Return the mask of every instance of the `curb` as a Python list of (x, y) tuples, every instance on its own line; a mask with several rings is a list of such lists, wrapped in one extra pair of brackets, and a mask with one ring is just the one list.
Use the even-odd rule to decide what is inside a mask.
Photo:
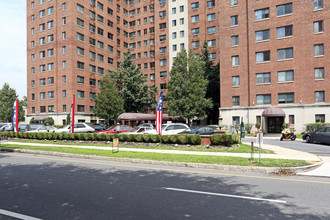
[(283, 171), (283, 170), (290, 171), (295, 174), (295, 173), (300, 172), (307, 171), (315, 168), (325, 163), (322, 161), (316, 164), (300, 167), (290, 167), (286, 168), (276, 167), (258, 167), (246, 166), (224, 165), (209, 164), (199, 163), (172, 162), (159, 161), (145, 160), (139, 159), (123, 158), (107, 157), (99, 156), (83, 155), (64, 153), (43, 151), (39, 151), (20, 149), (0, 148), (0, 152), (12, 152), (32, 154), (51, 156), (65, 157), (83, 159), (89, 159), (106, 161), (123, 162), (145, 164), (157, 165), (168, 166), (184, 167), (193, 168), (212, 169), (221, 170), (236, 171), (245, 172), (253, 172), (265, 174), (270, 174), (279, 173)]

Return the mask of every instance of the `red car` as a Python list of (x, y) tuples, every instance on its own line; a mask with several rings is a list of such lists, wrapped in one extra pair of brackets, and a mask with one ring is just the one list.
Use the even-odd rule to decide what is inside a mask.
[[(117, 125), (115, 126), (110, 129), (105, 130), (97, 132), (95, 133), (113, 133), (111, 134), (117, 133), (128, 132), (134, 129), (133, 128), (133, 127), (129, 125)], [(118, 131), (117, 128), (117, 127), (119, 127)]]

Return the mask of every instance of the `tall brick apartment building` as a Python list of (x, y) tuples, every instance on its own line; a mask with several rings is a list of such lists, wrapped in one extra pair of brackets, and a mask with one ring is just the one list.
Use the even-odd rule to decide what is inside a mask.
[(252, 123), (261, 122), (263, 126), (263, 132), (276, 133), (281, 131), (282, 122), (290, 122), (300, 132), (306, 123), (330, 121), (330, 83), (329, 79), (330, 59), (329, 49), (330, 45), (330, 1), (320, 0), (280, 0), (276, 1), (256, 0), (229, 0), (220, 2), (220, 63), (221, 69), (220, 80), (221, 90), (220, 94), (221, 98), (220, 117), (225, 125), (239, 124), (243, 118), (245, 123)]
[(218, 36), (217, 26), (219, 21), (215, 5), (215, 1), (191, 3), (185, 0), (158, 0), (154, 1), (146, 0), (54, 0), (27, 0), (27, 15), (28, 69), (27, 73), (28, 99), (27, 120), (34, 117), (40, 120), (49, 116), (54, 118), (56, 124), (65, 123), (66, 117), (70, 110), (73, 94), (76, 95), (76, 121), (96, 122), (98, 119), (92, 114), (95, 103), (94, 99), (99, 90), (100, 79), (111, 70), (116, 70), (119, 62), (123, 57), (125, 52), (130, 48), (134, 61), (148, 78), (148, 83), (156, 86), (166, 94), (166, 85), (168, 81), (170, 68), (177, 53), (182, 47), (195, 49), (198, 55), (205, 39), (209, 41), (212, 59), (216, 59)]
[(52, 116), (58, 125), (64, 123), (69, 112), (73, 94), (76, 95), (76, 121), (95, 121), (99, 120), (92, 114), (95, 103), (94, 99), (99, 90), (99, 81), (108, 72), (116, 69), (125, 52), (130, 48), (134, 61), (148, 78), (148, 83), (156, 86), (166, 94), (166, 87), (169, 77), (169, 72), (178, 51), (185, 47), (194, 49), (196, 55), (200, 53), (204, 40), (208, 43), (211, 59), (220, 64), (220, 122), (225, 125), (232, 125), (241, 121), (253, 123), (262, 122), (264, 132), (278, 132), (283, 122), (291, 122), (300, 131), (307, 122), (324, 121), (330, 119), (330, 91), (328, 74), (330, 66), (328, 49), (330, 41), (329, 33), (330, 11), (330, 2), (323, 0), (209, 0), (203, 1), (169, 0), (27, 0), (28, 78), (28, 118)]

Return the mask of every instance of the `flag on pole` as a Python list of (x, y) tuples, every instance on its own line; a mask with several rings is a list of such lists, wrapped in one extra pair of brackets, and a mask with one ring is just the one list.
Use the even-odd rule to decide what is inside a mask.
[(71, 125), (70, 127), (71, 133), (74, 133), (74, 116), (75, 112), (74, 114), (75, 110), (75, 95), (73, 95), (73, 100), (71, 105), (70, 118), (70, 125)]
[(160, 95), (157, 106), (156, 113), (156, 130), (159, 135), (162, 136), (162, 129), (163, 113), (163, 90), (160, 94)]
[(18, 109), (19, 105), (19, 100), (17, 100), (19, 99), (15, 100), (12, 110), (12, 128), (14, 132), (18, 132), (18, 127), (19, 111)]

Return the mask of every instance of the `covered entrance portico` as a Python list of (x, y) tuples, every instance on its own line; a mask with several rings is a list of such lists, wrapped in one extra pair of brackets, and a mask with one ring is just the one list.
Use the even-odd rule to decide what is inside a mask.
[(270, 107), (263, 111), (262, 116), (264, 117), (264, 121), (265, 125), (262, 127), (267, 130), (263, 132), (267, 133), (281, 133), (282, 129), (282, 125), (284, 122), (285, 116), (285, 112), (281, 109), (277, 107)]

